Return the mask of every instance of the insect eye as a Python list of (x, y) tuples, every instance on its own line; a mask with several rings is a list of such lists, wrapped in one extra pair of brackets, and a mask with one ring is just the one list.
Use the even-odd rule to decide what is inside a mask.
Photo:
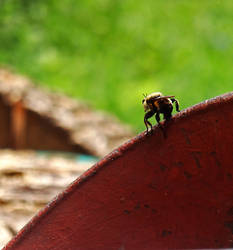
[(142, 105), (145, 101), (145, 97), (142, 101)]

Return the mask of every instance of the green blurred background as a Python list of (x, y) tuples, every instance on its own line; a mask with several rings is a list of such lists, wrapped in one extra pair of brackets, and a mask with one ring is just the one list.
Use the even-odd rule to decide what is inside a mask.
[(39, 84), (47, 86), (52, 89), (86, 101), (96, 108), (106, 110), (116, 115), (123, 121), (133, 126), (136, 131), (144, 130), (143, 117), (144, 113), (141, 103), (143, 93), (149, 93), (155, 91), (160, 91), (166, 95), (175, 95), (181, 103), (181, 109), (223, 93), (233, 90), (233, 0), (227, 0), (166, 0), (149, 0), (145, 1), (137, 0), (32, 0), (0, 0), (0, 64), (32, 78)]

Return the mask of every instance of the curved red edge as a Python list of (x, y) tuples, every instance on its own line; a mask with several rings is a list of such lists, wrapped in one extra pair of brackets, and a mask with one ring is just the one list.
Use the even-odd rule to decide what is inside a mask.
[[(41, 245), (39, 245), (35, 248), (30, 249), (156, 249), (165, 249), (180, 248), (221, 248), (233, 247), (233, 240), (232, 236), (233, 230), (233, 199), (227, 200), (227, 207), (223, 204), (224, 209), (227, 209), (228, 218), (225, 221), (223, 233), (219, 231), (219, 238), (214, 241), (209, 243), (204, 240), (208, 240), (212, 237), (211, 233), (206, 232), (206, 234), (201, 240), (199, 237), (197, 232), (196, 235), (197, 239), (180, 239), (180, 233), (176, 233), (175, 239), (169, 240), (169, 239), (173, 233), (174, 229), (167, 229), (161, 228), (160, 233), (154, 233), (158, 228), (154, 227), (150, 224), (148, 225), (150, 228), (148, 232), (154, 234), (156, 240), (161, 239), (161, 243), (153, 242), (152, 238), (144, 235), (140, 225), (139, 226), (142, 239), (142, 243), (134, 238), (137, 233), (133, 233), (133, 228), (129, 230), (132, 235), (123, 242), (119, 242), (120, 236), (115, 238), (111, 236), (106, 242), (102, 241), (104, 236), (100, 235), (100, 239), (93, 241), (94, 246), (85, 240), (81, 242), (80, 248), (75, 240), (76, 247), (74, 248), (74, 244), (70, 243), (65, 244), (61, 244), (61, 247), (58, 246), (54, 247), (54, 238), (52, 245), (48, 244), (48, 237), (45, 241), (49, 248), (46, 248), (42, 241), (43, 237), (38, 235), (39, 239), (37, 239), (35, 235), (28, 237), (34, 231), (39, 232), (40, 223), (42, 225), (41, 230), (44, 230), (47, 226), (41, 221), (51, 216), (61, 203), (66, 203), (67, 200), (72, 199), (72, 196), (77, 190), (82, 189), (84, 183), (93, 181), (93, 177), (101, 174), (103, 170), (114, 162), (131, 152), (136, 148), (141, 147), (147, 152), (150, 150), (150, 145), (154, 145), (151, 140), (158, 139), (158, 146), (163, 147), (169, 147), (170, 139), (169, 130), (172, 129), (171, 136), (177, 139), (173, 131), (176, 126), (181, 126), (181, 129), (179, 135), (183, 133), (184, 140), (186, 140), (186, 144), (191, 148), (192, 143), (190, 142), (193, 131), (189, 132), (189, 126), (186, 126), (182, 133), (182, 125), (186, 121), (192, 126), (200, 128), (199, 124), (190, 124), (195, 121), (196, 117), (206, 119), (206, 121), (202, 120), (211, 132), (211, 126), (208, 125), (209, 120), (213, 119), (213, 113), (215, 113), (218, 120), (222, 122), (224, 121), (223, 115), (220, 115), (221, 111), (228, 110), (226, 121), (229, 123), (226, 129), (224, 123), (221, 125), (229, 134), (221, 138), (229, 142), (228, 136), (232, 140), (232, 133), (229, 133), (229, 126), (233, 127), (232, 114), (228, 112), (233, 106), (233, 92), (231, 92), (203, 102), (192, 107), (184, 110), (173, 116), (172, 120), (164, 126), (168, 132), (168, 138), (164, 138), (160, 130), (156, 125), (153, 129), (153, 135), (147, 135), (143, 132), (134, 138), (130, 140), (106, 156), (67, 187), (64, 192), (63, 192), (56, 197), (29, 222), (4, 248), (5, 250), (10, 249), (28, 249), (33, 240), (36, 245), (39, 241)], [(164, 172), (169, 168), (169, 173), (166, 178), (177, 185), (176, 178), (178, 179), (179, 169), (177, 168), (168, 167), (164, 163), (164, 167), (160, 164), (161, 171)], [(197, 155), (195, 149), (194, 152), (193, 158), (197, 168), (201, 161), (198, 157), (200, 150), (197, 150)], [(232, 185), (232, 165), (230, 170), (228, 165), (227, 169), (228, 179), (227, 181)], [(229, 184), (227, 184), (227, 192), (223, 187), (223, 192), (227, 193), (226, 196), (233, 197), (233, 190), (231, 190)], [(56, 236), (56, 228), (54, 228), (54, 232), (50, 232), (51, 239)], [(146, 226), (145, 222), (150, 222), (142, 216), (141, 217), (143, 222), (142, 225)], [(187, 179), (192, 178), (190, 173), (185, 170)], [(216, 151), (211, 151), (213, 160), (216, 157)], [(215, 165), (220, 166), (219, 159), (215, 159)], [(132, 222), (127, 222), (131, 227), (137, 225)], [(193, 170), (192, 176), (195, 176), (196, 172), (200, 170)], [(222, 177), (224, 185), (227, 177)], [(115, 234), (119, 234), (116, 229), (112, 230)], [(106, 234), (107, 239), (108, 235), (104, 229), (100, 229)], [(70, 238), (66, 236), (64, 240), (69, 240), (73, 237)], [(128, 214), (127, 209), (123, 210), (126, 215)], [(158, 156), (153, 155), (152, 159), (154, 160)], [(232, 162), (232, 158), (225, 161), (228, 162)], [(137, 200), (131, 199), (131, 204)], [(219, 141), (216, 143), (226, 143), (223, 141)], [(100, 240), (102, 244), (98, 245), (98, 240)], [(120, 190), (119, 192), (126, 194), (124, 191)], [(222, 175), (221, 170), (218, 170), (220, 175)], [(211, 118), (207, 117), (211, 112)], [(202, 175), (205, 173), (207, 176), (208, 172), (203, 172)], [(213, 235), (216, 237), (216, 230)], [(154, 200), (152, 204), (157, 204)], [(197, 214), (197, 209), (193, 211)], [(215, 230), (223, 229), (219, 227)], [(233, 146), (230, 145), (227, 150)], [(164, 157), (165, 153), (161, 151)], [(130, 172), (125, 172), (131, 174), (134, 172)], [(159, 197), (160, 199), (164, 199), (164, 197)], [(123, 222), (119, 225), (125, 225)], [(194, 222), (195, 218), (190, 221)], [(207, 129), (204, 133), (208, 133)], [(202, 137), (204, 141), (206, 137)], [(205, 147), (209, 147), (212, 145), (208, 145)], [(179, 229), (183, 229), (186, 227), (182, 227)], [(74, 237), (74, 230), (72, 232), (72, 233)], [(214, 182), (211, 179), (211, 184)], [(156, 189), (157, 182), (154, 188)], [(149, 195), (149, 200), (152, 198)], [(70, 219), (72, 220), (73, 213)], [(164, 223), (160, 222), (161, 226)], [(136, 243), (133, 243), (133, 238)], [(172, 152), (168, 151), (171, 155)], [(146, 155), (147, 157), (151, 152)], [(203, 178), (207, 178), (206, 176), (202, 177)], [(173, 217), (176, 215), (174, 212)], [(208, 135), (209, 138), (212, 135)], [(199, 139), (197, 143), (200, 143)], [(228, 153), (227, 157), (230, 157)], [(98, 208), (96, 212), (99, 212)], [(215, 213), (218, 213), (216, 209)], [(210, 231), (212, 230), (210, 225)], [(137, 206), (136, 202), (134, 205)], [(149, 159), (147, 163), (148, 166)], [(63, 205), (63, 210), (65, 211)], [(92, 237), (94, 237), (92, 232)], [(112, 248), (110, 248), (112, 243)], [(214, 205), (214, 201), (212, 201)]]

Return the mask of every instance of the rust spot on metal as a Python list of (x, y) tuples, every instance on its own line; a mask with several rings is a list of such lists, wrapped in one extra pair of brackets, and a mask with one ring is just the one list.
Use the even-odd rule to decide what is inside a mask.
[(229, 180), (232, 180), (232, 174), (231, 173), (227, 173), (227, 176)]
[(157, 185), (156, 184), (152, 182), (153, 183), (151, 183), (147, 186), (152, 189), (157, 190)]
[(224, 223), (225, 227), (229, 228), (232, 234), (233, 234), (233, 219), (232, 221), (228, 221)]
[(191, 179), (192, 177), (192, 176), (189, 172), (185, 171), (184, 170), (184, 174), (187, 179)]
[(211, 156), (214, 158), (215, 162), (218, 167), (221, 167), (221, 164), (217, 156), (217, 154), (214, 150), (212, 153), (211, 151)]
[(124, 210), (125, 215), (126, 214), (130, 214), (132, 212), (129, 210)]
[(196, 152), (192, 152), (191, 154), (193, 158), (195, 161), (196, 165), (198, 168), (202, 168), (202, 167), (199, 160), (198, 155), (198, 153)]
[(233, 216), (233, 207), (231, 207), (227, 212), (228, 215)]
[(166, 237), (171, 235), (172, 233), (172, 231), (170, 230), (163, 230), (161, 235), (163, 236), (161, 237)]
[(155, 209), (153, 208), (151, 209), (152, 213), (156, 213), (159, 212)]
[(141, 207), (139, 203), (138, 202), (134, 208), (136, 210), (140, 209), (140, 207)]
[(190, 142), (189, 136), (187, 132), (184, 128), (181, 128), (181, 131), (185, 139), (187, 145), (191, 145), (191, 140)]
[(162, 172), (163, 171), (164, 172), (167, 168), (164, 164), (160, 164), (160, 168)]
[(176, 166), (181, 167), (184, 165), (183, 162), (179, 161), (175, 163)]

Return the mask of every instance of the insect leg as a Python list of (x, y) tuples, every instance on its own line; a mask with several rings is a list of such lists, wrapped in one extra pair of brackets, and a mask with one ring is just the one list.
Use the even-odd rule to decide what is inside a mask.
[(152, 125), (148, 120), (149, 118), (153, 116), (155, 112), (154, 111), (150, 111), (146, 113), (144, 117), (144, 121), (146, 128), (147, 134), (148, 132), (148, 124), (150, 127), (152, 131)]
[(157, 122), (158, 122), (158, 126), (161, 130), (163, 134), (164, 138), (166, 138), (167, 137), (166, 132), (164, 127), (160, 122), (160, 114), (161, 113), (157, 112), (155, 117)]
[(173, 107), (171, 103), (170, 105), (166, 107), (166, 110), (165, 108), (163, 115), (164, 113), (164, 119), (167, 121), (171, 119), (172, 115)]
[(155, 117), (157, 122), (159, 126), (161, 126), (160, 123), (160, 116), (159, 112), (157, 112)]
[(172, 101), (173, 104), (175, 102), (176, 107), (176, 111), (179, 112), (180, 112), (179, 108), (179, 104), (178, 100), (177, 100), (174, 98), (169, 99)]

